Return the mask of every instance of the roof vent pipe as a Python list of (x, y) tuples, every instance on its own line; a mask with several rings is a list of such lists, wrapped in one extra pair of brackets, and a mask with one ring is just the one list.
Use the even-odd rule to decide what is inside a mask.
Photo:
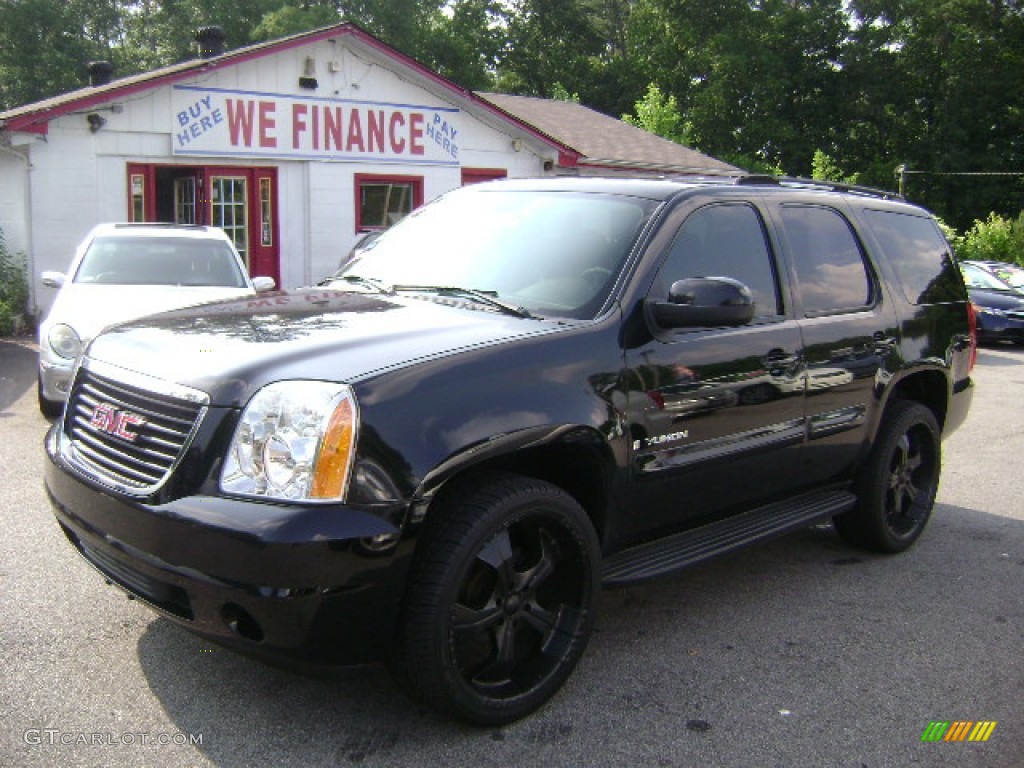
[(113, 71), (113, 66), (110, 62), (104, 61), (94, 61), (88, 63), (89, 85), (95, 87), (106, 85), (111, 82)]
[(216, 26), (207, 26), (199, 29), (194, 37), (199, 44), (199, 56), (203, 59), (207, 59), (219, 56), (224, 53), (226, 36), (223, 28)]

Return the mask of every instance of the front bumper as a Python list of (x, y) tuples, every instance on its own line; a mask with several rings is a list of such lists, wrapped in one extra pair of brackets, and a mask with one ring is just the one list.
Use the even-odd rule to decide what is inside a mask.
[(978, 324), (977, 329), (979, 340), (984, 342), (1001, 341), (1012, 341), (1019, 344), (1024, 342), (1024, 317), (1019, 312), (1005, 313), (998, 313), (982, 310), (978, 315), (977, 320)]
[(49, 360), (40, 355), (39, 367), (40, 394), (45, 400), (62, 403), (67, 400), (74, 371), (74, 362), (67, 360)]
[(188, 629), (255, 654), (315, 663), (359, 663), (381, 659), (393, 638), (412, 544), (399, 539), (400, 530), (372, 512), (335, 505), (284, 505), (209, 496), (190, 496), (159, 504), (122, 496), (82, 478), (63, 463), (53, 430), (48, 438), (45, 482), (58, 522), (76, 550), (108, 580)]

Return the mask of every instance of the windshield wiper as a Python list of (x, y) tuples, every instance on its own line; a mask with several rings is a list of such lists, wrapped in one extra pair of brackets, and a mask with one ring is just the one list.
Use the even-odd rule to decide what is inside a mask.
[(482, 305), (493, 307), (505, 314), (525, 319), (535, 317), (524, 307), (513, 305), (498, 299), (496, 291), (485, 291), (449, 286), (403, 285), (393, 285), (390, 290), (397, 292), (402, 291), (432, 293), (443, 296), (467, 299)]
[(368, 286), (379, 292), (388, 294), (393, 293), (393, 289), (384, 282), (375, 278), (364, 277), (357, 275), (342, 275), (344, 276), (333, 275), (321, 281), (318, 285), (322, 286), (326, 286), (339, 281)]

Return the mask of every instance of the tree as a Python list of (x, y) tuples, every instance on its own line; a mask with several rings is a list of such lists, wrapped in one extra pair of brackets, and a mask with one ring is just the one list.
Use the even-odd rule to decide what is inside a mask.
[(680, 115), (675, 97), (671, 96), (665, 97), (657, 85), (651, 82), (644, 97), (635, 103), (636, 116), (627, 113), (622, 115), (622, 120), (630, 124), (670, 140), (683, 144), (690, 144), (690, 126), (684, 122)]
[(95, 6), (76, 0), (0, 0), (0, 107), (9, 108), (87, 85), (87, 61), (106, 58), (109, 46), (118, 36), (117, 30), (109, 27), (109, 5), (101, 3)]

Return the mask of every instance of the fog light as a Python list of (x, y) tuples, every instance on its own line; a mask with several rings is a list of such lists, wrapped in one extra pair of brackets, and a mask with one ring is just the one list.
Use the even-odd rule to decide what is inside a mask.
[(226, 627), (236, 634), (250, 641), (259, 642), (263, 641), (263, 632), (257, 621), (244, 609), (233, 603), (226, 603), (221, 610), (221, 615)]

